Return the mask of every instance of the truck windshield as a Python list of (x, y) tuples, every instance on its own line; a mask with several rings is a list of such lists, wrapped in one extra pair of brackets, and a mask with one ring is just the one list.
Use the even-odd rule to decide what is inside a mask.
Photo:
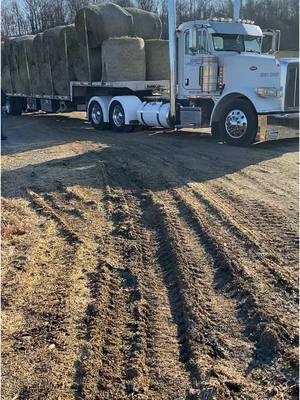
[(212, 35), (213, 39), (214, 49), (217, 51), (229, 51), (244, 52), (248, 52), (261, 53), (261, 38), (256, 36), (241, 35), (235, 34), (223, 34), (217, 33)]

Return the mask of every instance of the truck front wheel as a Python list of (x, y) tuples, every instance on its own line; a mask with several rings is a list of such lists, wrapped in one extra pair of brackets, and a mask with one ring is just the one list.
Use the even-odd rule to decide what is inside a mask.
[(212, 135), (222, 140), (223, 139), (226, 143), (237, 146), (247, 146), (253, 143), (257, 134), (258, 123), (257, 119), (257, 115), (255, 110), (250, 102), (244, 99), (236, 99), (224, 106), (219, 121), (213, 123), (212, 128)]
[(125, 122), (125, 114), (124, 109), (120, 102), (118, 101), (113, 101), (111, 105), (109, 114), (110, 118), (111, 129), (117, 132), (132, 132), (135, 126), (131, 125), (126, 125)]

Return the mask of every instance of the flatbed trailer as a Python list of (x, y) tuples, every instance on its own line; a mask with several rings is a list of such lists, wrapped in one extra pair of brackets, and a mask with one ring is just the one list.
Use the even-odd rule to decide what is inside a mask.
[[(64, 111), (64, 102), (68, 103), (69, 108), (74, 107), (73, 111), (75, 110), (82, 111), (86, 110), (90, 99), (95, 96), (110, 96), (135, 95), (141, 98), (152, 96), (156, 98), (160, 96), (165, 96), (168, 94), (169, 82), (168, 80), (162, 80), (158, 81), (118, 81), (114, 82), (94, 81), (90, 82), (86, 81), (70, 81), (70, 92), (68, 95), (42, 94), (12, 93), (10, 92), (6, 93), (7, 99), (7, 110), (9, 114), (19, 114), (27, 108), (34, 110), (31, 106), (33, 100), (48, 100), (53, 101), (52, 107), (54, 111)], [(15, 101), (20, 98), (19, 102), (22, 103), (22, 108), (16, 104), (15, 109), (10, 108), (10, 103)], [(52, 112), (49, 108), (50, 101), (47, 107), (42, 108), (43, 102), (40, 109), (47, 112)], [(60, 102), (60, 107), (57, 108), (57, 102)]]
[(217, 140), (236, 146), (246, 146), (262, 141), (299, 136), (299, 60), (295, 58), (276, 59), (272, 54), (262, 54), (261, 48), (263, 33), (260, 27), (249, 20), (241, 20), (235, 12), (234, 19), (214, 18), (206, 20), (188, 21), (176, 26), (176, 0), (168, 0), (168, 22), (170, 77), (169, 81), (124, 81), (116, 82), (94, 81), (70, 82), (69, 92), (66, 96), (8, 93), (8, 112), (12, 114), (20, 114), (24, 109), (51, 112), (86, 111), (89, 120), (94, 128), (100, 130), (110, 127), (114, 131), (131, 131), (136, 126), (157, 127), (174, 129), (187, 128), (211, 128), (211, 133)]

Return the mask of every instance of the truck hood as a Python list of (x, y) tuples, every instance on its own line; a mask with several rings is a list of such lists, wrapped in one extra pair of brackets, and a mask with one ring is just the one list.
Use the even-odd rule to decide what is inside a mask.
[(248, 88), (246, 87), (252, 88), (264, 86), (265, 87), (273, 87), (280, 88), (280, 62), (270, 55), (252, 54), (247, 53), (224, 55), (224, 53), (219, 56), (220, 61), (224, 68), (224, 72), (223, 72), (225, 87), (236, 86), (239, 81), (241, 87)]

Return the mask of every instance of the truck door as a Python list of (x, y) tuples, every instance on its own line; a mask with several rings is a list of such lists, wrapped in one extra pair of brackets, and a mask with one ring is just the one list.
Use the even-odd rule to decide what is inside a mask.
[(197, 30), (196, 41), (196, 48), (192, 49), (189, 46), (190, 41), (189, 38), (190, 34), (190, 30), (185, 31), (184, 36), (184, 59), (182, 71), (183, 74), (182, 79), (182, 84), (185, 90), (201, 90), (200, 83), (200, 69), (202, 61), (202, 56), (208, 53), (209, 49), (208, 38), (208, 31), (204, 28), (200, 28)]

